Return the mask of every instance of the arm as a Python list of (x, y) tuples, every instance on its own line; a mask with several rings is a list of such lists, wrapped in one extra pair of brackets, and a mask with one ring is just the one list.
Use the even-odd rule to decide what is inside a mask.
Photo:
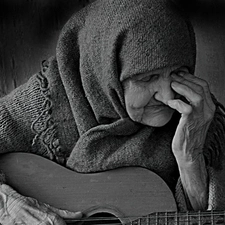
[[(205, 143), (204, 151), (203, 152), (205, 157), (201, 157), (193, 163), (190, 164), (188, 168), (183, 168), (181, 163), (180, 166), (180, 178), (176, 188), (176, 199), (179, 206), (180, 210), (193, 210), (187, 203), (199, 201), (200, 205), (202, 201), (205, 206), (208, 210), (225, 210), (225, 161), (224, 157), (225, 141), (225, 108), (214, 98), (214, 102), (216, 105), (216, 111), (212, 122), (208, 131)], [(206, 180), (206, 185), (204, 190), (204, 180)], [(198, 198), (191, 200), (195, 196), (200, 196)], [(205, 196), (205, 204), (204, 201), (201, 197)], [(190, 193), (194, 193), (193, 197)], [(184, 198), (186, 195), (186, 201)], [(206, 174), (206, 177), (203, 175)], [(200, 193), (199, 195), (196, 193)]]
[[(41, 109), (43, 102), (43, 96), (40, 96), (40, 93), (37, 81), (34, 74), (27, 83), (19, 87), (4, 97), (0, 98), (0, 154), (11, 152), (20, 151), (31, 152), (32, 150), (31, 144), (34, 137), (34, 134), (31, 129), (32, 121), (41, 111)], [(4, 175), (2, 171), (0, 171), (0, 184), (5, 183), (5, 179)], [(32, 99), (36, 100), (35, 102), (41, 104), (31, 104)]]
[(179, 168), (180, 176), (181, 180), (185, 193), (189, 200), (194, 210), (206, 210), (208, 206), (208, 185), (209, 187), (208, 175), (203, 155), (200, 155), (198, 159), (197, 158), (194, 162), (188, 163), (183, 163), (178, 166)]
[(18, 193), (6, 184), (2, 184), (0, 187), (0, 224), (8, 224), (41, 225), (39, 224), (46, 225), (48, 224), (63, 225), (67, 224), (61, 218), (68, 219), (75, 219), (79, 220), (82, 216), (81, 212), (70, 212), (66, 210), (61, 210), (40, 202), (32, 198), (23, 196)]
[(181, 181), (185, 192), (194, 210), (206, 210), (208, 206), (209, 180), (206, 164), (203, 152), (204, 146), (209, 128), (214, 116), (215, 110), (215, 105), (212, 100), (207, 82), (188, 73), (187, 74), (173, 75), (174, 82), (171, 85), (176, 92), (185, 97), (188, 103), (179, 99), (171, 100), (167, 103), (170, 107), (176, 109), (181, 115), (181, 117), (174, 136), (172, 144), (172, 149), (178, 165)]
[(9, 94), (2, 98), (0, 98), (0, 154), (10, 152), (19, 151), (23, 151), (27, 152), (31, 151), (32, 138), (34, 138), (34, 134), (31, 129), (33, 121), (41, 114), (44, 101), (44, 97), (40, 94), (40, 86), (37, 79), (36, 74), (30, 78), (27, 83), (17, 88)]
[[(48, 91), (47, 89), (49, 86), (46, 79), (38, 73), (31, 77), (26, 84), (22, 85), (6, 96), (0, 99), (0, 154), (17, 151), (33, 152), (37, 154), (49, 156), (45, 146), (40, 144), (32, 145), (37, 135), (41, 135), (41, 131), (45, 131), (46, 127), (46, 122), (48, 122), (51, 114), (51, 109), (45, 107), (49, 97), (45, 95), (44, 91)], [(14, 224), (18, 223), (39, 225), (37, 224), (49, 224), (64, 225), (65, 223), (62, 218), (71, 219), (77, 219), (81, 218), (81, 213), (71, 212), (64, 210), (60, 210), (38, 201), (32, 198), (23, 196), (18, 193), (11, 187), (6, 184), (4, 180), (0, 181), (0, 224)], [(44, 111), (48, 115), (45, 117), (40, 117)], [(40, 118), (42, 123), (34, 123), (38, 118)], [(57, 73), (52, 73), (55, 78)], [(0, 177), (4, 178), (3, 172)], [(44, 81), (42, 83), (38, 77)], [(55, 140), (53, 136), (51, 140)], [(59, 87), (58, 87), (57, 91), (59, 92)]]

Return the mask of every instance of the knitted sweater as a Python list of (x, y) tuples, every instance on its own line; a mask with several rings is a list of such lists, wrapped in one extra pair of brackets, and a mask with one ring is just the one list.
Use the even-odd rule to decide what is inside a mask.
[[(195, 58), (195, 46), (193, 30), (188, 22), (165, 0), (113, 0), (109, 1), (98, 0), (72, 17), (65, 26), (60, 36), (55, 57), (43, 62), (41, 71), (30, 78), (27, 83), (19, 87), (8, 95), (0, 99), (0, 153), (21, 151), (30, 152), (41, 155), (77, 171), (86, 173), (106, 170), (124, 166), (140, 166), (150, 169), (162, 177), (175, 194), (179, 208), (183, 210), (187, 209), (187, 200), (184, 196), (176, 162), (171, 149), (171, 144), (179, 117), (175, 116), (168, 124), (160, 128), (155, 128), (139, 124), (131, 120), (126, 112), (121, 82), (127, 78), (137, 74), (168, 66), (178, 65), (187, 65), (190, 71), (194, 72)], [(225, 125), (223, 106), (214, 99), (217, 109), (215, 116), (210, 128), (204, 150), (209, 176), (209, 205), (215, 209), (224, 208), (225, 188), (223, 151), (224, 147)], [(182, 33), (176, 33), (182, 29)]]

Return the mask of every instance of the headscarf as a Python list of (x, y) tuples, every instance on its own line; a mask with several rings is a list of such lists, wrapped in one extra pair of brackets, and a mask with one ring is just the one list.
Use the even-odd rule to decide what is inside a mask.
[(196, 53), (195, 38), (193, 29), (189, 21), (179, 13), (175, 6), (169, 0), (98, 0), (74, 15), (65, 26), (60, 36), (57, 48), (57, 60), (60, 74), (73, 114), (79, 134), (79, 138), (67, 162), (67, 166), (79, 172), (93, 172), (111, 169), (124, 166), (140, 166), (148, 168), (162, 177), (170, 187), (174, 187), (178, 174), (174, 156), (171, 151), (171, 143), (177, 123), (172, 120), (164, 127), (156, 128), (139, 124), (131, 120), (126, 112), (122, 82), (133, 75), (148, 72), (156, 69), (178, 65), (186, 65), (194, 73)]

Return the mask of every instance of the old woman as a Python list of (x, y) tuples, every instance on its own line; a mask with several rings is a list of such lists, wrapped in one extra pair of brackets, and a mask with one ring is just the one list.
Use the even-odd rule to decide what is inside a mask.
[[(87, 173), (107, 170), (125, 166), (139, 166), (147, 168), (160, 176), (167, 184), (175, 196), (179, 210), (225, 209), (224, 151), (225, 143), (225, 131), (224, 108), (211, 93), (206, 81), (195, 76), (195, 67), (196, 47), (194, 31), (188, 19), (168, 0), (98, 0), (73, 16), (64, 27), (59, 38), (55, 56), (43, 62), (41, 71), (30, 78), (28, 82), (0, 100), (0, 153), (20, 151), (35, 153), (54, 161), (76, 171)], [(62, 218), (81, 218), (81, 213), (63, 211), (20, 195), (2, 179), (0, 190), (0, 222), (4, 224), (15, 224), (20, 222), (28, 224), (64, 224)]]

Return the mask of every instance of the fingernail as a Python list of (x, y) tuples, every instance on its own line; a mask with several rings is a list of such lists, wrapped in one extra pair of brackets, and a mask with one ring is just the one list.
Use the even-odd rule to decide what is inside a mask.
[(171, 86), (175, 87), (178, 83), (179, 82), (173, 81), (171, 84)]
[(174, 73), (170, 75), (172, 76), (171, 77), (175, 78), (179, 76), (178, 75)]
[(182, 71), (178, 73), (178, 75), (183, 76), (185, 75), (185, 72)]
[(83, 217), (83, 213), (81, 212), (75, 212), (75, 216), (81, 218)]

